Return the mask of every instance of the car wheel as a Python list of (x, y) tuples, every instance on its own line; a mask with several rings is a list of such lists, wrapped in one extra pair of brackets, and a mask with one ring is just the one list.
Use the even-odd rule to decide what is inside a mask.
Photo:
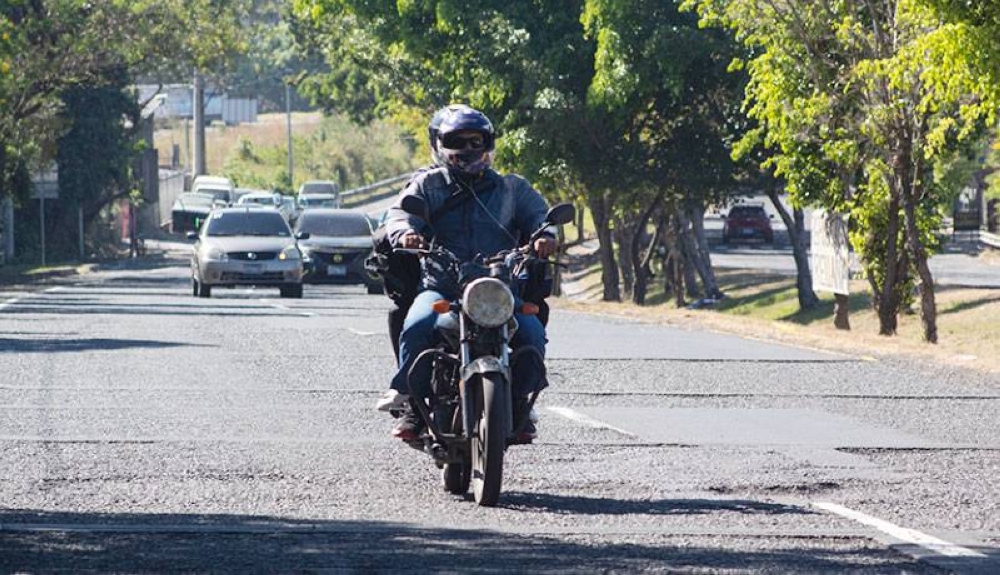
[(192, 285), (193, 291), (192, 295), (196, 297), (199, 295), (199, 283), (196, 278), (192, 277)]
[(211, 290), (212, 290), (211, 286), (205, 285), (202, 281), (198, 286), (198, 296), (202, 298), (211, 298)]
[(366, 284), (368, 295), (380, 295), (384, 293), (383, 285), (379, 284)]

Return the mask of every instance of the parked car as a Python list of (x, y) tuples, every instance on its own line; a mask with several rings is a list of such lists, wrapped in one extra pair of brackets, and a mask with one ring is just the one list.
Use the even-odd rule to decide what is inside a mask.
[(366, 214), (360, 211), (323, 208), (314, 208), (302, 211), (296, 229), (299, 234), (308, 234), (308, 239), (300, 242), (306, 263), (305, 282), (310, 283), (358, 284), (365, 285), (369, 294), (383, 294), (382, 281), (364, 268), (364, 262), (371, 254), (373, 249), (371, 224)]
[(174, 202), (171, 209), (171, 232), (180, 233), (198, 230), (213, 208), (224, 204), (210, 194), (187, 192), (179, 195)]
[(196, 240), (191, 262), (193, 294), (199, 297), (211, 297), (212, 287), (246, 285), (279, 287), (282, 297), (302, 298), (303, 256), (296, 242), (296, 238), (307, 239), (309, 234), (295, 235), (282, 215), (275, 210), (243, 206), (217, 209), (212, 211), (199, 233), (191, 232), (188, 236)]
[(740, 204), (733, 207), (725, 217), (722, 238), (723, 243), (746, 240), (761, 240), (766, 243), (773, 243), (774, 235), (769, 216), (762, 205)]
[(251, 192), (240, 197), (236, 205), (241, 206), (253, 205), (266, 207), (276, 209), (288, 221), (290, 225), (294, 224), (295, 214), (294, 207), (289, 205), (285, 200), (285, 196), (277, 192)]
[(298, 196), (297, 201), (299, 209), (302, 210), (313, 208), (338, 208), (339, 204), (337, 196), (332, 194), (317, 193), (302, 195)]
[(197, 193), (211, 194), (218, 200), (228, 205), (235, 203), (235, 188), (232, 182), (229, 178), (217, 176), (199, 175), (194, 178), (191, 191)]
[(304, 182), (299, 188), (298, 193), (299, 197), (317, 194), (323, 194), (332, 195), (335, 199), (336, 205), (331, 207), (340, 207), (340, 192), (339, 185), (333, 181), (317, 180)]

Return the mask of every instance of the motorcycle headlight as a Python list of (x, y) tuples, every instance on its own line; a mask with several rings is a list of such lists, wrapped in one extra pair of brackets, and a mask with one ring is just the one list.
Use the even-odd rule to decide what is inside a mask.
[(298, 248), (294, 246), (289, 246), (283, 249), (279, 256), (279, 260), (296, 260), (301, 259), (301, 254)]
[(229, 259), (227, 253), (223, 249), (216, 247), (209, 250), (206, 255), (206, 259), (210, 260), (219, 261), (226, 261)]
[(468, 284), (463, 294), (463, 310), (475, 323), (486, 327), (493, 328), (501, 326), (513, 316), (514, 308), (514, 298), (509, 288), (500, 280), (493, 278), (480, 278)]

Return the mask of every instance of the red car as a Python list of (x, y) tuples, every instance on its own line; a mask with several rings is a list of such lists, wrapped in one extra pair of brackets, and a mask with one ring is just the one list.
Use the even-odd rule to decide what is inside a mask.
[(723, 243), (748, 240), (761, 240), (766, 243), (773, 243), (774, 235), (769, 216), (761, 205), (737, 205), (731, 209), (725, 219), (722, 237)]

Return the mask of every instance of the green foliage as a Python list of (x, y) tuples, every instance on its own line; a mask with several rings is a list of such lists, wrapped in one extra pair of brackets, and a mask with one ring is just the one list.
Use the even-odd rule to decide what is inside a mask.
[[(293, 136), (294, 171), (297, 182), (314, 179), (331, 179), (340, 183), (343, 190), (391, 177), (415, 168), (423, 158), (415, 158), (413, 146), (405, 139), (397, 126), (379, 120), (366, 127), (358, 127), (345, 116), (325, 116), (318, 129), (308, 136)], [(275, 190), (288, 194), (294, 193), (295, 188), (289, 180), (287, 169), (287, 150), (284, 142), (271, 145), (256, 146), (248, 140), (242, 139), (224, 163), (223, 172), (240, 187)]]

